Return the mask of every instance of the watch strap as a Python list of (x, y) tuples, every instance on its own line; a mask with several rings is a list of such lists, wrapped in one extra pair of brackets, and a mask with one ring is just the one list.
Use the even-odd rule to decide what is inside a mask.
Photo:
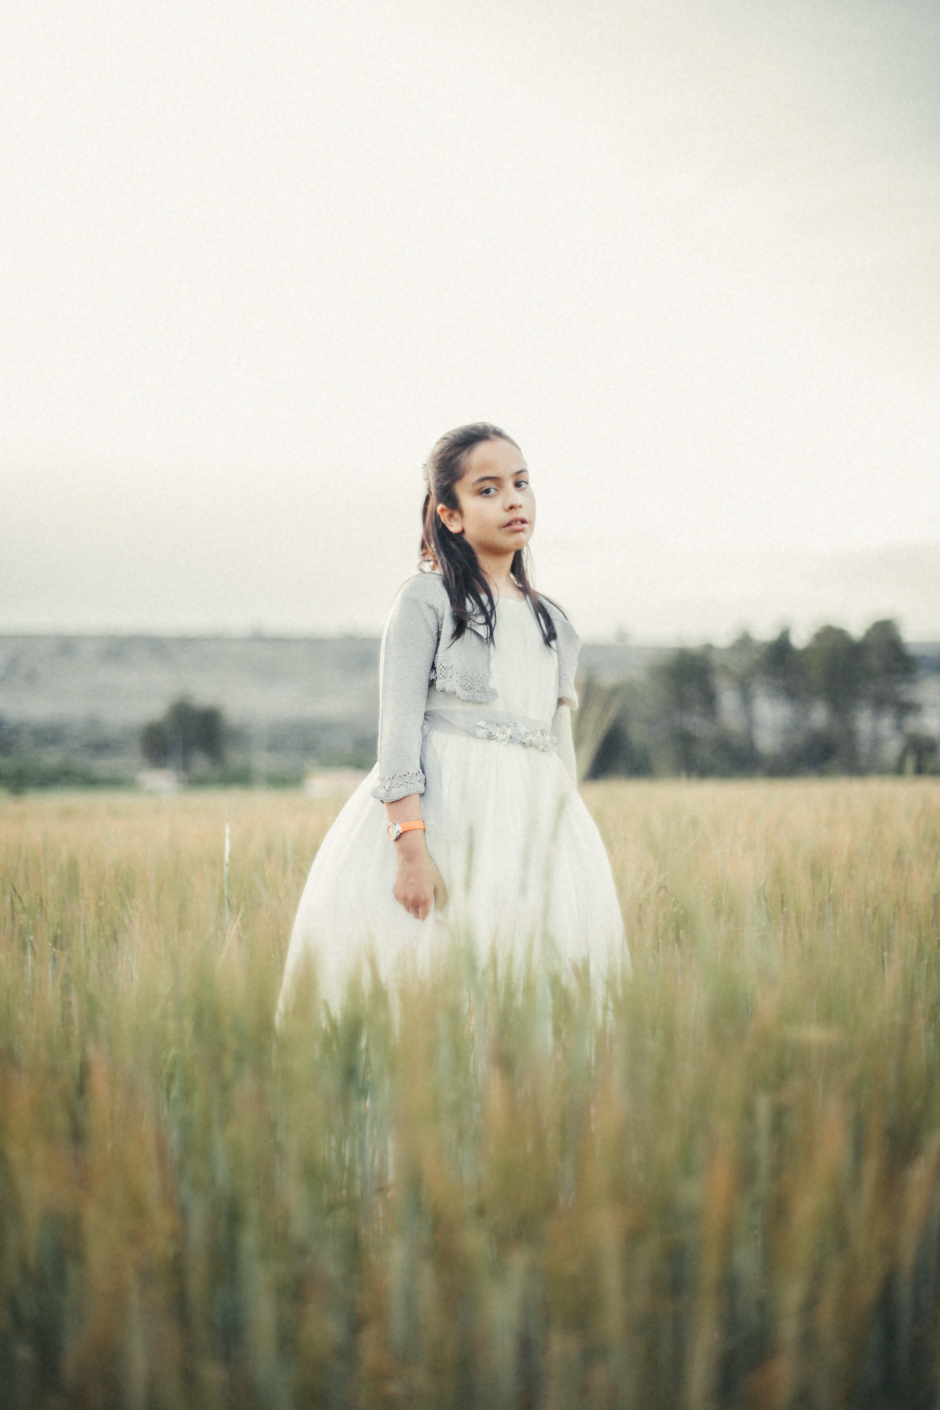
[(404, 823), (405, 824), (389, 823), (387, 829), (388, 834), (392, 841), (397, 841), (400, 836), (407, 831), (418, 830), (422, 830), (426, 831), (426, 825), (423, 820), (417, 820)]

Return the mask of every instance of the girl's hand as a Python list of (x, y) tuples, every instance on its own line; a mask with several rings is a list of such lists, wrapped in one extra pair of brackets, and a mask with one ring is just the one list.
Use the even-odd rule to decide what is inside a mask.
[(426, 919), (435, 903), (440, 910), (446, 904), (447, 894), (440, 872), (428, 853), (423, 832), (410, 832), (402, 835), (394, 845), (396, 849), (397, 867), (393, 891), (394, 898), (413, 916), (420, 921)]

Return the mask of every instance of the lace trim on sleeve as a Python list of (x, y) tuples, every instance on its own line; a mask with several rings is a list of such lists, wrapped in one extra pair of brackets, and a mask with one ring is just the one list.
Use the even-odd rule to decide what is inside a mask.
[(432, 670), (431, 679), (435, 681), (438, 690), (455, 695), (459, 698), (472, 703), (488, 703), (497, 697), (498, 692), (490, 687), (488, 671), (474, 672), (462, 669), (452, 660), (438, 658)]
[(413, 794), (423, 794), (425, 790), (425, 777), (422, 771), (410, 773), (398, 773), (386, 776), (380, 780), (377, 786), (372, 789), (372, 796), (382, 802), (393, 802)]

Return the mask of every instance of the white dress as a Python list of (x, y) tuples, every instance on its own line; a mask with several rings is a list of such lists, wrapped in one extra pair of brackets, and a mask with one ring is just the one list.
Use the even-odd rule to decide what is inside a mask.
[(572, 779), (554, 748), (526, 747), (508, 738), (499, 723), (509, 715), (537, 723), (553, 721), (558, 700), (557, 657), (544, 643), (535, 615), (526, 601), (500, 600), (489, 677), (498, 697), (489, 704), (471, 704), (429, 686), (421, 764), (427, 780), (422, 805), (428, 849), (448, 889), (447, 905), (421, 922), (409, 915), (394, 898), (395, 846), (388, 837), (385, 807), (371, 795), (379, 775), (377, 765), (347, 802), (325, 838), (312, 865), (294, 923), (278, 1009), (284, 1014), (301, 965), (309, 958), (317, 965), (320, 995), (333, 1004), (341, 999), (347, 981), (371, 951), (383, 979), (393, 982), (405, 966), (427, 967), (448, 943), (472, 942), (482, 964), (494, 949), (502, 965), (520, 966), (530, 960), (546, 968), (589, 960), (592, 978), (601, 978), (610, 965), (630, 966), (614, 883), (603, 843)]

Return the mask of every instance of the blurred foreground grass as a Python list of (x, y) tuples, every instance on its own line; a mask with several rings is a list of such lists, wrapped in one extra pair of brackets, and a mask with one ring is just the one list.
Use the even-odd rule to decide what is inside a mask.
[[(308, 865), (336, 807), (294, 795), (68, 796), (0, 800), (0, 1403), (6, 1407), (550, 1407), (933, 1407), (940, 1391), (940, 780), (597, 784), (585, 791), (610, 848), (635, 965), (634, 981), (599, 1005), (571, 978), (520, 987), (461, 961), (403, 996), (397, 1024), (382, 990), (350, 995), (342, 1013), (322, 1024), (296, 1015), (275, 1048), (271, 1022), (287, 936)], [(230, 919), (226, 926), (222, 868), (224, 823), (231, 822)]]

